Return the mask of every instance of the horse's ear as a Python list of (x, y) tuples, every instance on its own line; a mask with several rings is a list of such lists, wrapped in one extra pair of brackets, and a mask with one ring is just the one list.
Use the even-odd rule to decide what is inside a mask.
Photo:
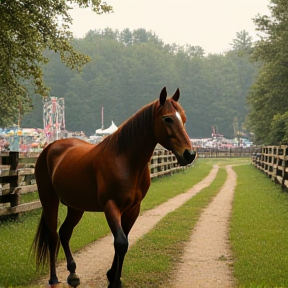
[(163, 106), (166, 100), (167, 96), (167, 94), (166, 87), (164, 87), (161, 92), (159, 97), (160, 105), (161, 105)]
[(178, 87), (177, 89), (173, 96), (172, 97), (173, 100), (177, 102), (179, 100), (180, 96), (180, 91)]

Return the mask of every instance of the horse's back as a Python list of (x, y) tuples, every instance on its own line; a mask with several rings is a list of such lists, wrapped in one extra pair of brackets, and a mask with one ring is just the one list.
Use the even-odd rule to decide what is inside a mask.
[[(51, 143), (46, 147), (44, 148), (37, 161), (38, 165), (47, 165), (48, 168), (51, 173), (55, 166), (59, 165), (58, 164), (69, 151), (78, 147), (79, 151), (84, 151), (88, 148), (91, 149), (93, 145), (83, 140), (75, 138), (66, 138), (68, 139), (63, 139), (55, 141)], [(37, 163), (35, 169), (36, 170), (37, 168)], [(80, 156), (78, 152), (77, 154)], [(42, 166), (41, 169), (43, 168)]]
[(47, 152), (50, 158), (51, 157), (58, 157), (64, 154), (70, 150), (71, 149), (79, 147), (80, 149), (91, 148), (93, 147), (93, 144), (91, 144), (83, 140), (75, 138), (66, 138), (68, 139), (64, 139), (58, 140), (48, 145), (45, 149), (49, 150)]
[[(66, 138), (68, 139), (63, 139), (55, 141), (46, 146), (40, 154), (37, 160), (35, 167), (35, 176), (37, 182), (44, 177), (49, 177), (51, 181), (55, 171), (68, 152), (74, 149), (80, 150), (75, 153), (73, 158), (77, 157), (75, 156), (81, 157), (80, 151), (84, 151), (88, 149), (91, 149), (93, 145), (84, 141), (80, 139), (74, 138)], [(69, 163), (69, 158), (68, 161)]]

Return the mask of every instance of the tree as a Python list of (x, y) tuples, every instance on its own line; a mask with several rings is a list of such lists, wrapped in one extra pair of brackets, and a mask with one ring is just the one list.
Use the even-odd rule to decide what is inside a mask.
[[(101, 107), (104, 107), (104, 127), (110, 126), (112, 119), (117, 126), (136, 112), (139, 108), (156, 99), (160, 89), (167, 85), (168, 93), (173, 93), (179, 86), (181, 93), (181, 103), (185, 109), (187, 117), (186, 128), (190, 137), (210, 137), (212, 132), (211, 125), (217, 125), (219, 132), (227, 137), (233, 137), (234, 133), (233, 119), (237, 116), (240, 128), (247, 112), (245, 98), (257, 71), (254, 63), (249, 62), (248, 53), (239, 58), (237, 50), (218, 55), (216, 54), (203, 55), (203, 48), (196, 46), (187, 46), (166, 45), (155, 35), (149, 31), (141, 31), (146, 36), (147, 42), (134, 42), (128, 29), (121, 31), (111, 31), (111, 29), (89, 31), (84, 38), (73, 40), (78, 50), (90, 57), (91, 61), (84, 66), (81, 75), (75, 71), (67, 69), (54, 52), (44, 53), (50, 60), (43, 70), (45, 84), (51, 88), (51, 96), (65, 97), (65, 106), (66, 126), (69, 131), (85, 131), (86, 135), (92, 135), (101, 125)], [(23, 126), (42, 127), (42, 107), (41, 98), (34, 95), (32, 104), (37, 108), (22, 119)], [(130, 37), (122, 37), (126, 34)]]
[[(250, 111), (248, 115), (247, 122), (248, 126), (254, 133), (259, 142), (266, 144), (275, 144), (280, 143), (282, 138), (285, 133), (281, 134), (275, 137), (274, 127), (281, 127), (281, 125), (274, 125), (276, 120), (281, 118), (288, 110), (288, 48), (287, 44), (288, 40), (288, 7), (286, 1), (272, 0), (270, 5), (271, 17), (258, 15), (254, 21), (258, 29), (261, 33), (261, 39), (255, 43), (252, 55), (252, 60), (257, 61), (261, 63), (261, 69), (258, 77), (249, 94), (247, 99), (250, 107)], [(273, 138), (278, 140), (273, 142)]]
[(69, 30), (69, 26), (72, 22), (69, 12), (70, 6), (76, 4), (82, 7), (89, 7), (97, 13), (102, 13), (111, 11), (112, 7), (98, 0), (70, 0), (66, 1), (58, 0), (1, 0), (0, 5), (0, 71), (0, 126), (4, 126), (9, 125), (16, 121), (19, 115), (31, 110), (31, 102), (28, 92), (28, 87), (32, 86), (37, 93), (43, 96), (47, 96), (49, 89), (43, 83), (42, 67), (47, 63), (48, 59), (42, 53), (45, 49), (52, 50), (59, 53), (62, 61), (69, 67), (80, 70), (83, 64), (88, 63), (89, 57), (77, 52), (73, 47), (70, 42), (73, 36)]
[(274, 115), (273, 119), (271, 123), (270, 143), (273, 145), (274, 144), (278, 145), (280, 144), (287, 145), (288, 143), (288, 111), (283, 114), (278, 114)]
[(202, 47), (198, 46), (192, 46), (187, 44), (185, 48), (186, 52), (189, 56), (189, 57), (193, 58), (194, 57), (204, 57), (205, 51)]
[(120, 41), (124, 43), (127, 46), (132, 45), (133, 41), (133, 36), (131, 31), (127, 28), (123, 30), (120, 35)]
[(246, 30), (242, 30), (242, 31), (236, 33), (236, 37), (237, 38), (233, 39), (233, 44), (231, 44), (233, 48), (233, 50), (243, 51), (247, 51), (247, 50), (251, 49), (252, 45), (252, 38)]

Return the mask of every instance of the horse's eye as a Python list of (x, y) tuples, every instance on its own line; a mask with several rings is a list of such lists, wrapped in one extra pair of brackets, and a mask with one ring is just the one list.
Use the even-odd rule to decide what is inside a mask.
[(168, 116), (164, 117), (163, 118), (164, 122), (169, 123), (173, 123), (174, 122), (172, 118)]

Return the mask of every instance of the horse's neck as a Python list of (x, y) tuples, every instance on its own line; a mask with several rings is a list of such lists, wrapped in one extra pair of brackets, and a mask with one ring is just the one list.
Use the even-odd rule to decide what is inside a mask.
[(139, 162), (147, 163), (150, 159), (157, 143), (156, 138), (154, 132), (154, 124), (153, 113), (154, 105), (150, 105), (152, 106), (147, 106), (147, 110), (143, 110), (136, 115), (124, 124), (119, 131), (118, 135), (119, 153), (126, 153), (127, 157), (131, 157), (134, 161), (135, 159)]
[(142, 132), (144, 133), (135, 135), (135, 138), (132, 140), (130, 153), (131, 157), (138, 159), (139, 162), (143, 160), (143, 163), (147, 163), (150, 159), (157, 143), (155, 137), (153, 133), (147, 133)]

